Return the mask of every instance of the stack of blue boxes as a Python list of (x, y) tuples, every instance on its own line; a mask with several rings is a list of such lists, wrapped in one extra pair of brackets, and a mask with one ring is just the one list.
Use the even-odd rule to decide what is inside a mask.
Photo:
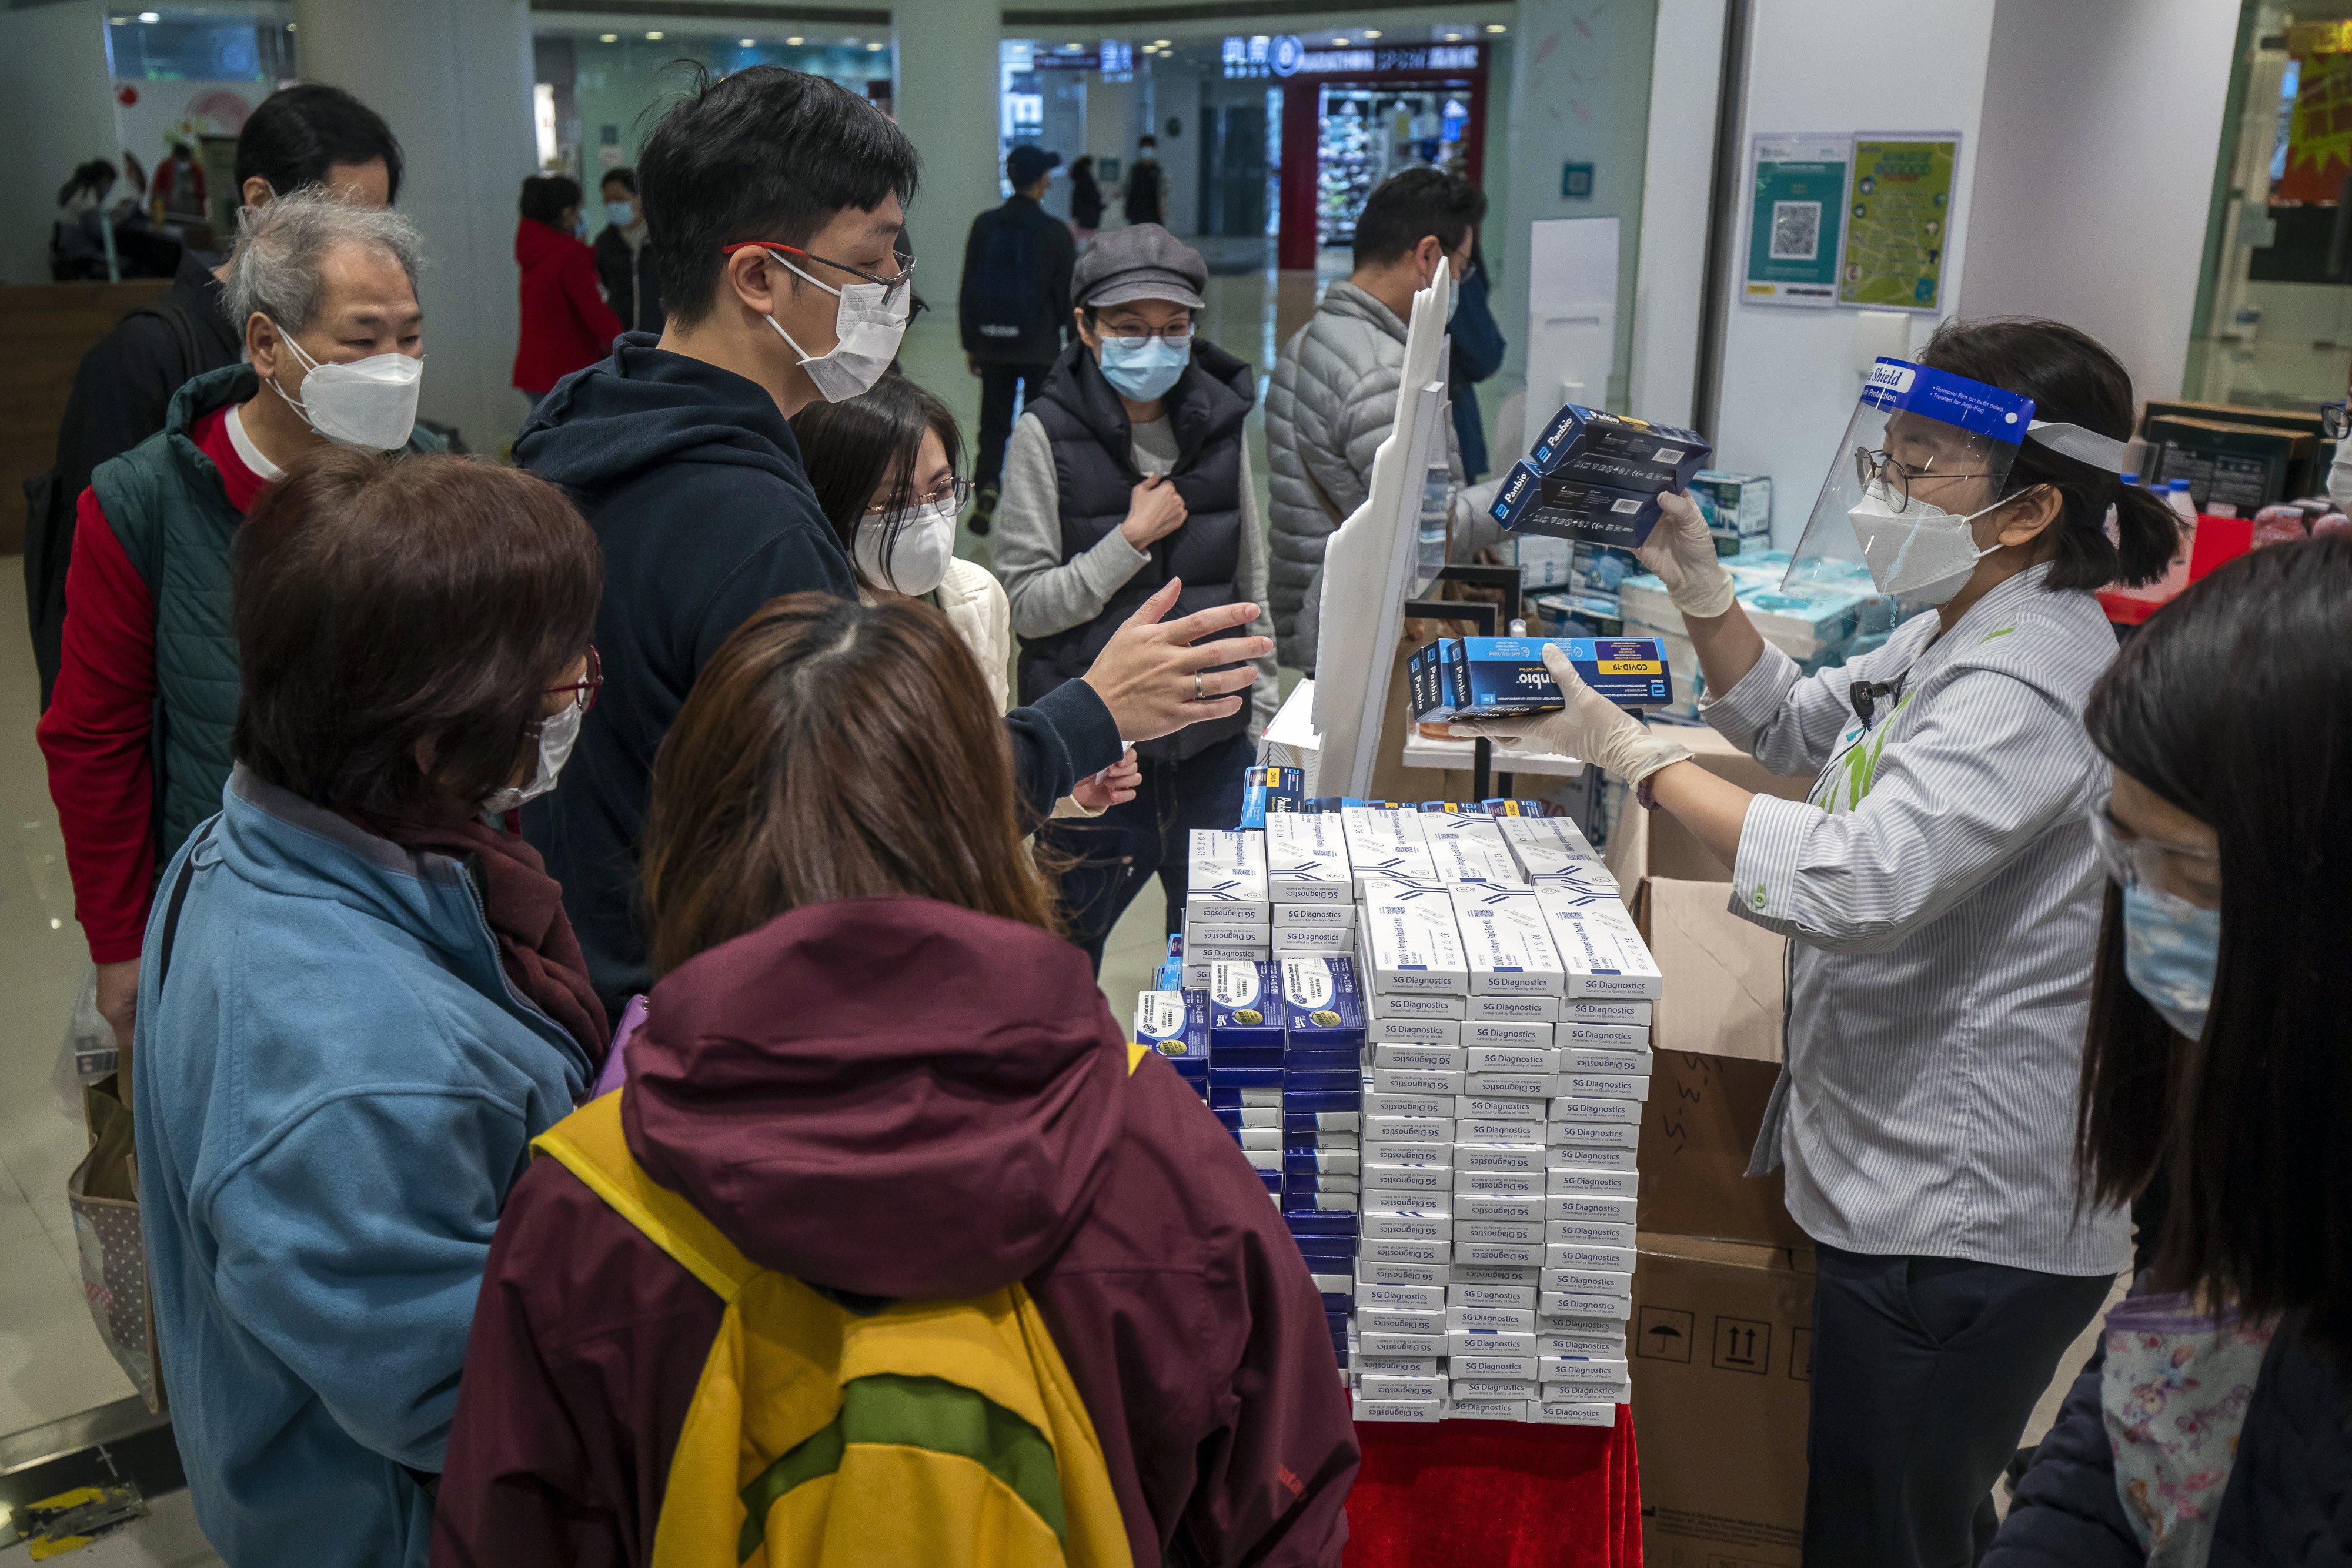
[(1335, 956), (1289, 956), (1277, 960), (1284, 1002), (1284, 1166), (1281, 1201), (1285, 1220), (1321, 1291), (1335, 1353), (1344, 1372), (1349, 1361), (1347, 1339), (1353, 1289), (1360, 1186), (1360, 1148), (1365, 1019), (1352, 958)]
[(1206, 1010), (1209, 1103), (1215, 1115), (1232, 1132), (1271, 1197), (1279, 1199), (1282, 1190), (1285, 1145), (1284, 1009), (1278, 968), (1270, 960), (1234, 960), (1210, 964), (1206, 991), (1192, 993)]

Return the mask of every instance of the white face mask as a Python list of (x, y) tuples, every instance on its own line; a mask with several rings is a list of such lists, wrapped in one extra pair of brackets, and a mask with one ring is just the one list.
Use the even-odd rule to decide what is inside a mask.
[(396, 352), (375, 355), (354, 361), (323, 363), (314, 361), (281, 326), (277, 328), (280, 338), (307, 371), (299, 401), (285, 392), (273, 376), (269, 383), (315, 433), (338, 444), (366, 450), (389, 451), (405, 447), (413, 433), (421, 386), (422, 359)]
[(951, 498), (932, 502), (904, 514), (885, 554), (883, 541), (891, 533), (887, 517), (862, 524), (856, 537), (854, 553), (856, 564), (867, 578), (899, 593), (916, 597), (934, 591), (944, 580), (953, 551), (956, 528), (956, 505)]
[(1998, 508), (2006, 500), (1961, 517), (1914, 497), (1905, 510), (1896, 513), (1884, 486), (1874, 483), (1848, 513), (1874, 585), (1884, 593), (1930, 605), (1945, 604), (1967, 583), (1979, 560), (2000, 546), (1976, 547), (1970, 526), (1975, 518)]
[(835, 347), (822, 355), (810, 356), (769, 313), (764, 319), (796, 353), (820, 396), (829, 402), (844, 402), (864, 394), (882, 377), (897, 355), (911, 310), (911, 286), (897, 289), (895, 303), (888, 298), (892, 291), (879, 283), (859, 283), (835, 289), (805, 273), (774, 251), (764, 254), (807, 282), (838, 297)]
[(494, 791), (482, 802), (485, 813), (500, 816), (552, 789), (579, 737), (583, 712), (578, 703), (569, 703), (560, 715), (544, 719), (540, 726), (537, 763), (530, 781), (520, 787), (507, 787)]
[(2338, 443), (2337, 451), (2327, 477), (2327, 493), (2339, 511), (2352, 507), (2352, 441)]

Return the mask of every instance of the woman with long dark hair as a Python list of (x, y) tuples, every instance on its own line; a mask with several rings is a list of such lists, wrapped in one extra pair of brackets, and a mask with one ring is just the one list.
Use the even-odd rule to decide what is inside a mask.
[(2115, 636), (2091, 591), (2159, 576), (2174, 549), (2176, 520), (2150, 494), (2120, 482), (2136, 406), (2127, 372), (2096, 340), (2059, 322), (2002, 319), (1944, 324), (1912, 362), (1880, 361), (1800, 544), (1791, 576), (1844, 540), (1840, 579), (1920, 610), (1875, 649), (1810, 676), (1757, 631), (1689, 498), (1670, 495), (1641, 555), (1667, 588), (1698, 655), (1707, 723), (1776, 774), (1816, 779), (1804, 801), (1753, 794), (1690, 761), (1688, 750), (1598, 697), (1563, 660), (1551, 666), (1568, 706), (1545, 720), (1495, 726), (1603, 766), (1645, 806), (1671, 813), (1730, 868), (1735, 912), (1790, 941), (1784, 1066), (1755, 1146), (1751, 1175), (1785, 1166), (1789, 1212), (1817, 1245), (1804, 1553), (1808, 1568), (1916, 1568), (1970, 1561), (1998, 1526), (1989, 1494), (2066, 1347), (2093, 1318), (2130, 1254), (2128, 1215), (2108, 1205), (2080, 1212), (2068, 1154), (2098, 921), (2095, 851), (2084, 812), (2106, 774), (2082, 726), (2082, 705), (2116, 654)]
[(2352, 1182), (2342, 1139), (2352, 1088), (2352, 538), (2325, 538), (2265, 548), (2196, 583), (2137, 634), (2095, 694), (2084, 716), (2092, 738), (2114, 769), (2113, 791), (2091, 817), (2109, 875), (2078, 1113), (2078, 1160), (2087, 1203), (2121, 1203), (2167, 1183), (2168, 1207), (2136, 1292), (2108, 1314), (2100, 1357), (2081, 1375), (2023, 1480), (1987, 1567), (2344, 1563), (2352, 1559)]
[[(963, 448), (954, 414), (938, 397), (895, 372), (857, 399), (812, 403), (791, 421), (812, 486), (852, 563), (861, 601), (870, 604), (896, 598), (919, 599), (942, 612), (978, 663), (998, 712), (1009, 708), (1012, 641), (1007, 594), (986, 567), (954, 554), (959, 512), (971, 495), (971, 483), (958, 473)], [(1055, 816), (1092, 815), (1133, 797), (1139, 770), (1131, 748), (1115, 767), (1083, 779), (1055, 806)]]
[[(810, 1292), (887, 1333), (902, 1301), (942, 1311), (999, 1291), (1038, 1314), (1100, 1444), (1119, 1531), (1135, 1561), (1338, 1563), (1357, 1444), (1312, 1279), (1245, 1161), (1164, 1061), (1133, 1057), (1081, 954), (1057, 935), (1052, 888), (1025, 847), (1006, 734), (969, 651), (937, 611), (900, 598), (871, 606), (810, 592), (772, 600), (713, 653), (664, 741), (655, 772), (644, 869), (656, 984), (621, 1089), (565, 1122), (509, 1201), (478, 1308), (441, 1497), (436, 1563), (512, 1567), (656, 1560), (655, 1542), (704, 1530), (741, 1555), (828, 1505), (798, 1488), (868, 1442), (897, 1441), (912, 1467), (941, 1449), (1005, 1455), (1003, 1508), (1066, 1494), (1073, 1450), (1043, 1448), (1003, 1395), (985, 1417), (945, 1377), (970, 1365), (944, 1328), (924, 1418), (881, 1429), (845, 1353), (822, 1348), (841, 1326)], [(790, 1343), (834, 1358), (803, 1385), (840, 1384), (837, 1426), (821, 1393), (786, 1403), (749, 1375), (713, 1389), (705, 1367), (740, 1365), (763, 1301), (811, 1328)], [(877, 1498), (843, 1484), (829, 1506), (918, 1510), (907, 1531), (958, 1524), (962, 1489), (900, 1486)], [(725, 1473), (714, 1487), (680, 1446), (725, 1411)], [(739, 1448), (758, 1438), (757, 1484), (737, 1495)], [(645, 1178), (667, 1192), (657, 1212), (635, 1211), (628, 1194)], [(582, 1166), (599, 1125), (609, 1164)], [(733, 1307), (709, 1281), (740, 1280)]]

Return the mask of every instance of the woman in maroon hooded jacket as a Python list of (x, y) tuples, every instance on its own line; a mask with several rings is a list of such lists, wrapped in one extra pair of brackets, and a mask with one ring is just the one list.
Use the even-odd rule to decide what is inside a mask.
[[(916, 602), (869, 607), (813, 592), (773, 600), (719, 650), (665, 741), (655, 771), (645, 871), (656, 974), (648, 1020), (629, 1049), (622, 1124), (636, 1163), (688, 1199), (751, 1260), (845, 1298), (966, 1298), (1021, 1281), (1038, 1304), (1099, 1435), (1138, 1565), (1179, 1562), (1337, 1564), (1359, 1452), (1318, 1296), (1262, 1186), (1218, 1123), (1158, 1057), (1135, 1070), (1083, 954), (1055, 935), (1050, 892), (1024, 846), (1007, 747), (980, 671), (943, 616)], [(434, 1563), (500, 1568), (647, 1563), (678, 1432), (724, 1312), (719, 1299), (554, 1160), (539, 1160), (515, 1187), (490, 1252), (442, 1481)]]
[(514, 254), (520, 268), (519, 340), (511, 382), (537, 404), (562, 378), (604, 359), (625, 327), (601, 293), (593, 249), (577, 235), (583, 195), (579, 184), (566, 176), (533, 176), (524, 181)]

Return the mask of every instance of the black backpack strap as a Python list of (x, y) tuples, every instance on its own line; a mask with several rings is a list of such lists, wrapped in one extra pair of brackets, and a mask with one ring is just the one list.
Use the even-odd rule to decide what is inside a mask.
[(184, 858), (167, 903), (158, 957), (157, 993), (159, 997), (168, 977), (177, 928), (194, 868), (194, 854), (191, 852)]
[(197, 336), (195, 324), (179, 302), (167, 297), (127, 313), (126, 317), (143, 315), (160, 319), (168, 327), (180, 351), (180, 372), (173, 383), (174, 390), (202, 371), (202, 350)]

